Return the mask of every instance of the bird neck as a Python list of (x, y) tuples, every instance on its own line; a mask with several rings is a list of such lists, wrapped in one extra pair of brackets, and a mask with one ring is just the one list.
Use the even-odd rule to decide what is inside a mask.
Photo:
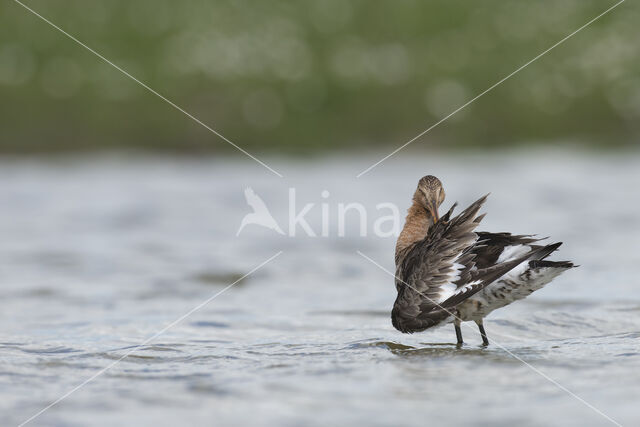
[(398, 255), (405, 249), (417, 242), (425, 238), (429, 229), (433, 224), (433, 220), (424, 208), (415, 202), (412, 205), (409, 209), (406, 217), (405, 224), (398, 238), (395, 252), (396, 260), (398, 259)]

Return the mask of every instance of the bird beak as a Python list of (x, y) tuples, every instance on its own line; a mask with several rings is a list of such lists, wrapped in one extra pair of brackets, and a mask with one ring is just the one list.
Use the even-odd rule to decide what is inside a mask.
[(436, 203), (434, 202), (432, 202), (430, 212), (432, 216), (434, 223), (434, 224), (438, 222), (439, 218), (438, 211), (438, 207)]

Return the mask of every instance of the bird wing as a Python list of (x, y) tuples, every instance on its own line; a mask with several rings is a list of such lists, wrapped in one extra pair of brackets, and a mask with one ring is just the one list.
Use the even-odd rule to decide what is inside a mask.
[(472, 251), (476, 256), (475, 261), (477, 268), (485, 268), (495, 264), (513, 259), (533, 249), (541, 247), (535, 243), (545, 239), (536, 238), (532, 235), (514, 235), (505, 232), (501, 233), (477, 232), (478, 240)]
[(465, 270), (472, 267), (473, 255), (469, 255), (467, 249), (477, 241), (477, 235), (472, 231), (477, 227), (476, 214), (488, 196), (484, 196), (451, 220), (450, 218), (453, 208), (429, 229), (427, 236), (422, 240), (407, 248), (400, 257), (396, 266), (396, 286), (398, 293), (392, 312), (392, 321), (395, 327), (404, 332), (414, 332), (436, 325), (450, 316), (446, 311), (438, 309), (438, 305), (454, 294), (458, 287), (457, 283), (460, 279), (461, 269)]
[(476, 263), (477, 254), (473, 250), (478, 241), (478, 234), (474, 232), (484, 215), (477, 215), (488, 195), (476, 201), (451, 220), (453, 208), (432, 227), (425, 238), (406, 249), (399, 258), (396, 273), (396, 287), (399, 292), (392, 311), (392, 325), (403, 332), (417, 332), (434, 326), (450, 318), (456, 306), (543, 248), (536, 249), (506, 262), (499, 263), (480, 268)]

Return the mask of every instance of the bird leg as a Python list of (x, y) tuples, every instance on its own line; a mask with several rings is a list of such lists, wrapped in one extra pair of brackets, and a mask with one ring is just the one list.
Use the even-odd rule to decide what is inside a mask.
[(483, 325), (483, 321), (481, 318), (480, 320), (475, 322), (477, 323), (481, 335), (482, 337), (484, 347), (489, 345), (489, 342)]
[(457, 340), (457, 345), (462, 345), (463, 343), (463, 339), (461, 330), (460, 326), (461, 322), (460, 321), (456, 319), (454, 322), (455, 329)]

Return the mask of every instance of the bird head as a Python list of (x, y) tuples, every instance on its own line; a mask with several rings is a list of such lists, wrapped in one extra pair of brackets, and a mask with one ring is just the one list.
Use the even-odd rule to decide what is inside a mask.
[(429, 175), (420, 179), (416, 190), (413, 197), (414, 202), (426, 210), (426, 212), (432, 217), (434, 224), (439, 220), (438, 209), (445, 199), (445, 193), (441, 181), (434, 176)]

